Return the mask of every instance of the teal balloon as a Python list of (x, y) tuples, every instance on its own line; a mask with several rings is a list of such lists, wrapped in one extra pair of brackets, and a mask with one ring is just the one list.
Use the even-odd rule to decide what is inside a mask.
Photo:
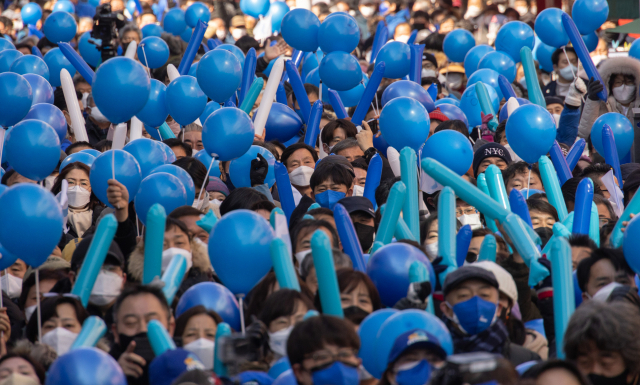
[(195, 2), (189, 6), (185, 12), (185, 21), (188, 26), (194, 29), (200, 19), (203, 23), (208, 23), (210, 19), (211, 14), (208, 8), (204, 3), (200, 2)]
[(0, 73), (0, 126), (9, 127), (17, 123), (25, 117), (31, 108), (33, 95), (31, 87), (28, 81), (21, 75), (11, 72)]
[(58, 0), (53, 7), (52, 12), (67, 12), (72, 14), (75, 13), (75, 7), (71, 1), (65, 0)]
[(214, 101), (220, 103), (226, 102), (237, 90), (240, 85), (242, 78), (242, 66), (239, 60), (232, 52), (222, 49), (215, 49), (206, 53), (198, 63), (196, 74), (198, 83), (206, 95)]
[[(265, 136), (265, 141), (277, 140), (283, 143), (291, 139), (301, 130), (303, 122), (296, 112), (286, 105), (280, 103), (274, 102), (268, 116), (265, 128), (266, 133)], [(255, 120), (255, 116), (254, 114), (253, 120)]]
[(166, 154), (161, 145), (161, 142), (145, 138), (139, 138), (127, 144), (123, 149), (125, 151), (132, 155), (136, 160), (140, 168), (142, 178), (144, 178), (150, 174), (152, 170), (157, 167), (168, 163), (168, 159)]
[(42, 29), (48, 40), (55, 43), (71, 41), (75, 36), (77, 31), (77, 25), (75, 20), (71, 14), (67, 12), (54, 12), (46, 18)]
[(504, 52), (508, 54), (512, 58), (515, 63), (521, 62), (520, 53), (521, 48), (525, 47), (534, 48), (535, 38), (533, 29), (526, 23), (519, 21), (510, 21), (501, 27), (498, 32), (495, 43), (496, 50)]
[(271, 188), (275, 182), (274, 167), (276, 159), (270, 151), (263, 147), (255, 145), (252, 145), (248, 151), (240, 157), (231, 161), (229, 168), (229, 173), (232, 182), (235, 187), (252, 187), (250, 177), (251, 165), (251, 161), (257, 158), (257, 154), (261, 154), (268, 163), (268, 172), (264, 182)]
[(150, 208), (155, 204), (159, 204), (164, 208), (166, 213), (170, 213), (177, 208), (188, 204), (186, 189), (178, 177), (164, 172), (158, 172), (150, 175), (144, 178), (141, 183), (135, 198), (134, 203), (137, 215), (143, 224), (146, 224), (147, 214)]
[(201, 123), (204, 123), (209, 116), (215, 111), (221, 108), (221, 104), (214, 101), (212, 101), (207, 103), (199, 119)]
[[(116, 180), (124, 185), (129, 193), (129, 202), (133, 201), (142, 179), (140, 168), (137, 161), (134, 156), (127, 152), (122, 150), (109, 150), (96, 157), (91, 167), (90, 176), (90, 182), (93, 192), (101, 202), (108, 206), (114, 208), (108, 202), (107, 196), (108, 180), (113, 179), (114, 175)], [(111, 167), (113, 161), (115, 168)]]
[(625, 158), (629, 152), (634, 141), (634, 128), (630, 121), (622, 114), (610, 112), (599, 116), (594, 123), (591, 130), (591, 140), (596, 150), (600, 154), (604, 154), (604, 147), (602, 143), (602, 131), (606, 123), (611, 129), (613, 134), (618, 155), (621, 160)]
[(399, 97), (390, 101), (384, 106), (380, 115), (379, 124), (382, 135), (388, 144), (393, 147), (401, 150), (405, 147), (409, 147), (413, 149), (417, 152), (425, 142), (429, 134), (430, 126), (430, 121), (427, 110), (419, 101), (408, 97)]
[(152, 36), (143, 39), (139, 44), (137, 50), (137, 56), (141, 63), (146, 66), (153, 69), (161, 67), (166, 63), (169, 57), (169, 48), (166, 42), (159, 37)]
[(465, 56), (464, 61), (464, 65), (465, 73), (468, 79), (478, 68), (478, 64), (480, 61), (487, 53), (495, 51), (496, 50), (492, 47), (484, 44), (475, 46), (469, 50)]
[(297, 8), (290, 11), (286, 14), (282, 20), (281, 27), (281, 32), (284, 39), (288, 45), (300, 51), (307, 52), (315, 52), (318, 48), (318, 32), (321, 24), (317, 16), (309, 10), (301, 8)]
[(39, 120), (28, 119), (22, 121), (11, 128), (5, 135), (5, 149), (8, 161), (11, 165), (18, 173), (27, 178), (38, 181), (43, 180), (52, 173), (58, 164), (60, 157), (60, 141), (56, 132), (51, 126), (44, 122)]
[(537, 36), (546, 45), (558, 48), (568, 44), (569, 38), (564, 28), (562, 21), (562, 15), (564, 12), (558, 8), (547, 8), (537, 15), (534, 28)]
[(50, 125), (56, 132), (60, 141), (64, 140), (67, 135), (67, 122), (63, 113), (60, 109), (52, 104), (44, 103), (34, 104), (25, 117), (25, 119), (33, 119), (42, 121)]
[(360, 40), (360, 30), (355, 18), (347, 14), (335, 14), (331, 17), (326, 19), (320, 26), (318, 34), (319, 47), (326, 53), (330, 53), (334, 51), (340, 51), (350, 53), (356, 48)]
[[(78, 42), (78, 49), (81, 56), (90, 66), (96, 67), (102, 62), (101, 56), (101, 52), (97, 49), (96, 45), (89, 42), (91, 31), (82, 34)], [(99, 44), (102, 40), (98, 39), (94, 41)]]
[(244, 67), (245, 57), (246, 57), (244, 53), (238, 46), (229, 44), (222, 44), (218, 46), (213, 50), (224, 50), (233, 53), (240, 63), (242, 70)]
[(109, 60), (101, 65), (96, 72), (93, 80), (92, 91), (95, 103), (103, 114), (114, 124), (126, 122), (138, 113), (145, 105), (149, 97), (150, 87), (150, 80), (144, 68), (138, 63), (132, 59), (121, 57), (117, 57)]
[(33, 95), (32, 100), (32, 106), (36, 104), (44, 103), (51, 104), (54, 102), (54, 93), (53, 89), (50, 84), (46, 79), (39, 75), (35, 74), (26, 74), (22, 76), (29, 82), (31, 87)]
[(340, 91), (344, 91), (349, 90), (357, 86), (362, 80), (362, 69), (357, 59), (348, 53), (340, 51), (328, 53), (322, 60), (319, 67), (319, 75), (325, 85), (329, 88)]
[(507, 120), (506, 131), (507, 139), (512, 149), (521, 159), (530, 164), (537, 162), (540, 157), (547, 154), (555, 141), (557, 131), (554, 118), (546, 109), (538, 105), (531, 104), (518, 107)]
[(177, 177), (185, 188), (187, 196), (186, 195), (187, 202), (193, 202), (195, 198), (195, 185), (193, 180), (189, 173), (185, 170), (175, 165), (171, 164), (165, 164), (155, 168), (151, 171), (150, 175), (157, 173), (167, 173), (176, 177)]
[(470, 142), (466, 136), (457, 131), (451, 130), (444, 130), (436, 133), (429, 137), (422, 151), (422, 158), (431, 157), (461, 176), (467, 172), (472, 164), (474, 153)]
[(115, 359), (105, 352), (99, 349), (91, 347), (83, 347), (71, 351), (61, 356), (53, 362), (47, 374), (45, 385), (55, 385), (59, 384), (78, 385), (126, 385), (127, 381), (125, 375)]
[(572, 17), (580, 34), (585, 35), (592, 33), (602, 26), (608, 17), (609, 7), (607, 0), (577, 0), (573, 3), (572, 10)]
[(177, 78), (167, 86), (165, 102), (169, 113), (175, 121), (184, 126), (194, 122), (203, 112), (207, 102), (207, 97), (198, 84), (195, 77), (184, 75)]
[[(1, 51), (0, 52), (0, 73), (9, 72), (11, 69), (11, 65), (19, 58), (24, 55), (19, 51), (14, 49), (6, 49)], [(2, 40), (4, 39), (0, 39), (0, 41)]]
[(36, 2), (30, 2), (23, 6), (20, 13), (23, 23), (30, 25), (35, 25), (41, 18), (43, 13), (41, 8)]
[(15, 48), (14, 44), (10, 41), (6, 39), (0, 39), (0, 52), (6, 50), (11, 50), (15, 49)]
[(505, 76), (510, 83), (514, 81), (516, 76), (516, 66), (514, 60), (507, 54), (503, 52), (499, 51), (495, 51), (486, 54), (480, 61), (478, 65), (478, 69), (491, 69)]
[(60, 49), (56, 47), (49, 50), (44, 56), (44, 60), (49, 70), (49, 81), (52, 87), (61, 87), (60, 72), (62, 69), (66, 69), (71, 75), (75, 74), (76, 70), (72, 63), (68, 60), (60, 50)]
[[(468, 84), (460, 100), (460, 108), (464, 113), (468, 121), (469, 127), (471, 129), (482, 124), (481, 117), (481, 108), (475, 89), (475, 84)], [(499, 105), (499, 99), (497, 91), (492, 86), (485, 84), (485, 86), (489, 95), (494, 111), (498, 111)]]
[(171, 9), (163, 16), (163, 26), (165, 31), (174, 35), (175, 36), (179, 36), (187, 27), (185, 16), (185, 11), (177, 7)]
[(96, 158), (94, 155), (84, 152), (78, 152), (67, 156), (62, 162), (60, 166), (59, 170), (63, 170), (67, 165), (74, 163), (79, 162), (88, 166), (91, 167)]
[(39, 57), (35, 55), (26, 55), (19, 57), (13, 62), (9, 71), (17, 73), (21, 75), (30, 74), (36, 74), (42, 76), (47, 82), (49, 79), (49, 69), (47, 65), (44, 60)]
[(460, 63), (464, 61), (466, 55), (476, 44), (474, 37), (470, 32), (464, 29), (455, 29), (447, 34), (443, 42), (443, 51), (450, 61)]
[(411, 53), (409, 45), (396, 41), (390, 41), (383, 46), (376, 57), (375, 63), (384, 62), (385, 64), (384, 77), (392, 79), (396, 79), (403, 78), (408, 75), (410, 69)]
[(145, 124), (154, 127), (159, 127), (164, 123), (169, 114), (166, 103), (166, 86), (160, 81), (155, 79), (151, 79), (150, 84), (150, 90), (147, 102), (141, 110), (136, 115), (137, 118)]
[(163, 30), (159, 25), (155, 24), (148, 24), (141, 28), (142, 35), (143, 33), (143, 38), (145, 38), (153, 36), (157, 37), (161, 37)]
[(248, 15), (258, 20), (261, 16), (266, 16), (269, 10), (270, 6), (270, 0), (240, 0), (240, 8), (244, 14)]
[(365, 369), (372, 375), (377, 378), (381, 378), (382, 372), (379, 372), (378, 370), (375, 352), (376, 350), (376, 339), (378, 331), (384, 322), (390, 317), (398, 312), (399, 310), (391, 308), (376, 310), (367, 316), (361, 323), (358, 329), (358, 335), (360, 338), (361, 344), (358, 356), (362, 359), (362, 363)]
[(582, 36), (582, 38), (584, 42), (588, 52), (593, 52), (597, 47), (599, 40), (598, 36), (595, 32), (591, 32), (591, 33)]
[(282, 21), (284, 17), (290, 10), (289, 6), (283, 1), (278, 0), (271, 3), (267, 16), (271, 17), (272, 32), (280, 32), (281, 28)]
[[(0, 244), (10, 253), (17, 256), (33, 268), (40, 266), (49, 256), (57, 245), (62, 235), (63, 227), (63, 216), (61, 208), (54, 195), (41, 186), (29, 183), (20, 183), (9, 188), (0, 195), (0, 222), (11, 225), (0, 226)], [(25, 242), (25, 234), (38, 234)]]
[(243, 111), (237, 108), (229, 107), (223, 107), (213, 112), (203, 124), (202, 137), (203, 144), (208, 155), (215, 154), (216, 158), (221, 161), (230, 161), (243, 155), (251, 147), (255, 130), (252, 122), (248, 115)]

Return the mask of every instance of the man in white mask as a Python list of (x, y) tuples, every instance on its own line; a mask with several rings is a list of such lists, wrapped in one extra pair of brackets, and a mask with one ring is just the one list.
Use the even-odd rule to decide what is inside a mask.
[(244, 16), (240, 15), (235, 15), (231, 20), (230, 26), (229, 30), (234, 40), (237, 41), (242, 37), (247, 35), (247, 32), (245, 23)]
[(548, 83), (543, 89), (544, 96), (560, 96), (565, 97), (569, 90), (571, 84), (578, 73), (578, 59), (574, 49), (570, 47), (566, 47), (564, 52), (562, 48), (558, 48), (552, 55), (551, 58), (556, 76), (556, 80)]
[(311, 196), (310, 179), (315, 167), (315, 165), (318, 159), (315, 149), (303, 143), (295, 143), (285, 149), (281, 156), (281, 161), (287, 168), (291, 184), (295, 188), (303, 195)]
[(463, 226), (469, 224), (472, 230), (480, 229), (482, 226), (480, 219), (479, 213), (476, 208), (470, 205), (458, 197), (456, 200), (456, 216)]
[(544, 98), (547, 105), (547, 110), (553, 117), (556, 123), (556, 128), (559, 128), (560, 116), (564, 108), (564, 104), (562, 98), (555, 96), (548, 96)]
[(93, 145), (97, 144), (99, 141), (107, 139), (107, 134), (111, 123), (102, 113), (96, 105), (92, 95), (87, 96), (87, 104), (85, 110), (88, 116), (85, 122), (85, 125), (89, 141)]

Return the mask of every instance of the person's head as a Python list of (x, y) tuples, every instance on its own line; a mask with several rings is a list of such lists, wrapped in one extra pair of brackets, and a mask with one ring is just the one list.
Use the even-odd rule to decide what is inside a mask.
[(390, 178), (383, 180), (381, 180), (379, 185), (375, 193), (375, 198), (377, 206), (380, 206), (386, 203), (389, 194), (391, 189), (395, 183), (401, 180), (401, 176), (398, 176), (394, 178)]
[(321, 135), (321, 143), (324, 147), (324, 151), (328, 154), (331, 154), (333, 147), (339, 142), (350, 137), (355, 138), (357, 131), (356, 125), (349, 120), (343, 119), (337, 119), (330, 122), (324, 126)]
[(342, 198), (338, 203), (342, 204), (349, 214), (357, 234), (360, 245), (362, 248), (363, 252), (367, 252), (373, 244), (374, 236), (374, 227), (375, 211), (371, 202), (368, 198), (357, 196)]
[(637, 170), (630, 173), (626, 179), (622, 189), (623, 193), (624, 200), (623, 202), (625, 206), (627, 206), (636, 193), (638, 188), (640, 185), (640, 170)]
[(598, 195), (594, 195), (593, 201), (596, 205), (598, 211), (599, 221), (599, 227), (601, 228), (606, 225), (616, 223), (617, 217), (609, 200), (602, 196)]
[(344, 156), (350, 162), (355, 160), (364, 156), (364, 152), (363, 152), (355, 138), (346, 138), (335, 145), (332, 150), (333, 154)]
[(554, 360), (544, 361), (537, 364), (528, 369), (523, 373), (521, 378), (535, 380), (534, 385), (552, 385), (556, 384), (571, 385), (590, 385), (590, 383), (586, 377), (581, 373), (573, 362), (555, 359)]
[(0, 360), (0, 381), (2, 381), (14, 374), (18, 374), (29, 378), (35, 381), (39, 384), (44, 384), (46, 372), (42, 365), (34, 359), (29, 354), (16, 353), (12, 352), (4, 355)]
[(531, 199), (527, 200), (527, 207), (528, 205), (532, 225), (534, 229), (542, 227), (546, 227), (552, 229), (554, 224), (559, 221), (557, 210), (550, 204), (546, 201), (539, 199)]
[(191, 157), (193, 153), (192, 147), (176, 138), (170, 138), (172, 139), (167, 139), (162, 142), (170, 147), (174, 153), (176, 157), (176, 159), (180, 159), (186, 157)]
[(339, 248), (339, 239), (336, 230), (329, 222), (322, 220), (303, 219), (296, 224), (292, 230), (291, 237), (292, 251), (298, 263), (301, 263), (306, 254), (311, 248), (311, 239), (316, 230), (320, 230), (326, 233), (330, 240), (333, 248)]
[(39, 295), (36, 290), (35, 281), (36, 283), (36, 274), (30, 274), (22, 283), (22, 290), (18, 299), (18, 305), (25, 314), (25, 318), (27, 323), (30, 321), (31, 315), (35, 312), (37, 303), (37, 297), (40, 296), (42, 299), (42, 294), (47, 293), (61, 280), (67, 277), (67, 275), (64, 271), (58, 270), (41, 269), (39, 272)]
[(405, 43), (407, 42), (411, 34), (412, 30), (411, 25), (408, 23), (401, 23), (396, 26), (394, 33), (393, 38), (395, 41), (399, 41)]
[[(506, 135), (506, 125), (507, 119), (506, 119), (499, 123), (499, 124), (496, 129), (494, 136), (494, 141), (505, 147), (508, 143)], [(502, 107), (506, 109), (506, 104)]]
[[(473, 262), (477, 260), (482, 244), (482, 243), (487, 235), (494, 235), (492, 231), (486, 228), (482, 228), (473, 230), (472, 235), (471, 241), (468, 249), (467, 258), (467, 262)], [(497, 251), (498, 261), (500, 254), (506, 253), (508, 256), (508, 251), (507, 246), (503, 238), (494, 236), (495, 240), (497, 244)]]
[(501, 317), (504, 315), (503, 320), (509, 315), (511, 310), (518, 300), (518, 293), (515, 281), (509, 272), (495, 262), (487, 261), (481, 261), (473, 264), (473, 265), (484, 269), (493, 273), (498, 283), (499, 297), (499, 302), (502, 309)]
[[(301, 251), (302, 256), (300, 264), (300, 276), (305, 282), (310, 291), (315, 295), (318, 289), (318, 282), (315, 268), (312, 255), (310, 250)], [(349, 256), (336, 248), (332, 248), (332, 254), (334, 263), (334, 267), (336, 271), (344, 269), (353, 269), (353, 264)]]
[(432, 370), (442, 367), (446, 358), (447, 354), (441, 346), (436, 336), (423, 329), (413, 329), (399, 335), (395, 340), (387, 360), (387, 366), (385, 371), (382, 375), (382, 379), (381, 384), (391, 384), (395, 385), (409, 383), (426, 383), (429, 379)]
[(205, 244), (208, 244), (209, 234), (206, 230), (199, 226), (196, 222), (200, 220), (203, 215), (201, 211), (190, 206), (181, 206), (171, 212), (168, 217), (180, 221), (187, 227), (190, 237), (193, 239), (197, 238)]
[(433, 135), (436, 131), (436, 128), (440, 126), (442, 124), (450, 120), (449, 119), (445, 114), (443, 114), (439, 108), (436, 108), (436, 109), (429, 113), (430, 123), (430, 127), (429, 136)]
[(623, 251), (603, 248), (593, 250), (590, 256), (582, 260), (578, 265), (576, 273), (579, 287), (582, 292), (582, 296), (585, 301), (590, 299), (602, 288), (614, 282), (629, 286), (635, 286), (634, 277), (635, 274), (626, 262)]
[(507, 194), (510, 194), (512, 189), (522, 190), (525, 189), (534, 189), (544, 191), (538, 166), (536, 163), (530, 168), (526, 162), (522, 161), (518, 161), (510, 164), (503, 172), (503, 177)]
[(474, 153), (473, 163), (474, 177), (477, 177), (479, 174), (484, 172), (489, 165), (495, 165), (502, 171), (506, 170), (511, 161), (511, 157), (506, 148), (499, 144), (494, 142), (490, 142), (478, 148)]
[(191, 147), (193, 151), (197, 152), (204, 149), (202, 138), (202, 127), (201, 127), (194, 123), (189, 124), (184, 127), (183, 137), (184, 143)]
[(4, 174), (1, 179), (1, 184), (5, 185), (9, 187), (19, 183), (34, 183), (32, 184), (38, 183), (34, 180), (28, 179), (17, 172), (13, 168)]
[(66, 148), (65, 153), (68, 155), (79, 152), (86, 149), (95, 149), (95, 147), (88, 142), (80, 141), (76, 141), (78, 142), (73, 143)]
[(437, 133), (444, 130), (453, 130), (462, 133), (465, 137), (469, 138), (469, 132), (465, 124), (461, 120), (454, 119), (448, 120), (443, 122), (436, 127), (434, 132)]
[(252, 188), (245, 187), (241, 187), (233, 190), (221, 204), (220, 207), (220, 214), (224, 215), (229, 212), (240, 209), (245, 209), (250, 210), (255, 203), (262, 201), (268, 201), (267, 197), (263, 194)]
[(363, 188), (364, 188), (368, 171), (368, 164), (364, 158), (358, 158), (351, 162), (355, 175), (354, 184)]
[(150, 24), (154, 24), (157, 22), (157, 18), (153, 12), (151, 11), (144, 11), (138, 18), (138, 24), (139, 28), (143, 28), (145, 26)]
[[(553, 66), (554, 71), (559, 75), (559, 79), (563, 80), (565, 83), (573, 81), (574, 77), (574, 73), (577, 77), (578, 63), (578, 59), (575, 50), (571, 47), (565, 47), (561, 48), (559, 48), (552, 54), (551, 58)], [(564, 48), (566, 51), (566, 56), (563, 50)]]
[(562, 97), (558, 96), (546, 96), (545, 99), (547, 111), (553, 116), (556, 122), (556, 127), (558, 127), (561, 114), (564, 108), (564, 101)]
[(582, 172), (580, 176), (582, 178), (590, 178), (595, 185), (597, 185), (602, 192), (604, 198), (610, 198), (610, 193), (602, 180), (603, 176), (613, 168), (607, 164), (597, 163), (589, 166), (585, 168)]
[(236, 41), (243, 37), (247, 35), (246, 25), (245, 23), (244, 16), (240, 15), (235, 15), (237, 16), (232, 17), (230, 23), (229, 30), (232, 36)]
[[(127, 51), (126, 50), (127, 45), (133, 41), (139, 44), (142, 39), (142, 33), (135, 24), (131, 23), (123, 27), (119, 32), (120, 40), (123, 47), (123, 51)], [(116, 11), (113, 6), (111, 10)]]
[(627, 104), (636, 99), (636, 79), (634, 75), (631, 74), (615, 73), (610, 76), (609, 81), (609, 91), (614, 97), (617, 101), (623, 104)]
[(287, 168), (288, 173), (291, 174), (295, 169), (304, 166), (314, 169), (318, 158), (317, 154), (314, 148), (303, 143), (295, 143), (287, 147), (282, 153), (280, 160)]
[(425, 220), (421, 222), (420, 227), (420, 244), (424, 246), (426, 250), (430, 257), (435, 258), (437, 257), (438, 247), (438, 220), (437, 213), (433, 213)]
[(123, 350), (129, 345), (128, 338), (147, 333), (147, 326), (149, 321), (156, 320), (164, 326), (170, 335), (173, 335), (175, 325), (175, 321), (172, 314), (166, 299), (161, 289), (151, 286), (135, 285), (125, 288), (117, 299), (113, 307), (113, 315), (114, 321), (112, 327), (112, 331), (115, 343), (120, 345)]
[(219, 204), (220, 203), (225, 200), (228, 195), (230, 194), (229, 189), (225, 183), (221, 179), (217, 177), (209, 176), (209, 181), (206, 187), (206, 190), (209, 196), (209, 200), (213, 201), (217, 200)]
[(214, 342), (216, 337), (217, 325), (224, 321), (215, 311), (206, 309), (203, 305), (197, 305), (185, 311), (180, 316), (176, 318), (174, 335), (176, 339), (180, 339), (183, 347), (189, 350), (188, 345), (194, 342), (202, 339)]
[[(191, 177), (194, 183), (195, 189), (195, 200), (198, 200), (202, 186), (205, 180), (207, 173), (207, 169), (210, 165), (204, 165), (198, 160), (194, 158), (190, 157), (185, 157), (177, 160), (173, 162), (173, 164), (185, 170)], [(202, 199), (207, 198), (207, 194), (204, 191), (202, 194)]]
[(354, 173), (350, 164), (347, 161), (346, 164), (334, 162), (330, 162), (324, 159), (315, 169), (310, 179), (311, 195), (322, 207), (327, 207), (332, 209), (336, 202), (346, 196), (351, 196), (353, 192)]
[[(369, 314), (381, 308), (382, 304), (378, 291), (372, 281), (365, 273), (351, 269), (342, 269), (337, 271), (337, 275), (340, 294), (341, 303), (347, 318), (354, 317), (360, 317), (357, 319), (351, 319), (354, 323), (358, 324)], [(317, 297), (319, 303), (319, 292)]]
[(575, 270), (577, 269), (579, 263), (583, 260), (591, 256), (591, 253), (598, 248), (595, 242), (586, 234), (572, 234), (568, 239), (572, 252), (572, 269)]
[(74, 162), (69, 164), (61, 170), (51, 188), (52, 194), (58, 194), (61, 189), (63, 180), (66, 180), (69, 185), (67, 192), (67, 196), (69, 200), (69, 206), (77, 209), (86, 207), (87, 205), (94, 206), (99, 203), (97, 197), (91, 192), (91, 183), (89, 177), (91, 170), (86, 164), (79, 162)]

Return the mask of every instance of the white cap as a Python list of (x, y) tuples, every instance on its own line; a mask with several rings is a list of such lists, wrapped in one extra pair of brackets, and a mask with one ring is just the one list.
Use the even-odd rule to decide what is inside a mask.
[(499, 291), (501, 292), (511, 299), (514, 304), (518, 301), (518, 293), (515, 282), (511, 274), (502, 267), (494, 262), (488, 261), (481, 261), (471, 264), (484, 269), (492, 272), (496, 278), (498, 282), (499, 287)]

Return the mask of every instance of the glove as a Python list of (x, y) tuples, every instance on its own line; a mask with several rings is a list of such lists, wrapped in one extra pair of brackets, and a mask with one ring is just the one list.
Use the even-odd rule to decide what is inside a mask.
[[(547, 277), (534, 286), (539, 299), (544, 299), (553, 296), (553, 289), (551, 277), (550, 273)], [(551, 273), (551, 263), (547, 258), (542, 257), (538, 259), (539, 263), (542, 265)]]
[(496, 119), (495, 120), (493, 114), (487, 114), (485, 115), (481, 110), (481, 122), (482, 120), (481, 131), (483, 132), (483, 136), (484, 136), (486, 132), (490, 133), (495, 131), (496, 128), (498, 123)]
[(583, 95), (587, 92), (587, 88), (583, 80), (578, 77), (571, 85), (567, 94), (565, 98), (565, 104), (575, 107), (580, 107), (582, 103), (582, 99)]
[(595, 101), (599, 100), (599, 98), (597, 94), (602, 91), (604, 87), (600, 81), (596, 80), (595, 81), (593, 77), (590, 78), (587, 88), (587, 95), (589, 99)]
[(427, 301), (428, 297), (431, 293), (431, 284), (428, 280), (424, 282), (419, 282), (411, 283), (407, 292), (407, 296), (403, 298), (396, 303), (393, 308), (398, 310), (413, 309), (418, 309), (425, 310), (427, 306)]
[(250, 177), (251, 185), (253, 186), (260, 185), (264, 184), (268, 171), (269, 166), (267, 161), (262, 155), (258, 153), (257, 155), (258, 159), (253, 159), (251, 162)]

